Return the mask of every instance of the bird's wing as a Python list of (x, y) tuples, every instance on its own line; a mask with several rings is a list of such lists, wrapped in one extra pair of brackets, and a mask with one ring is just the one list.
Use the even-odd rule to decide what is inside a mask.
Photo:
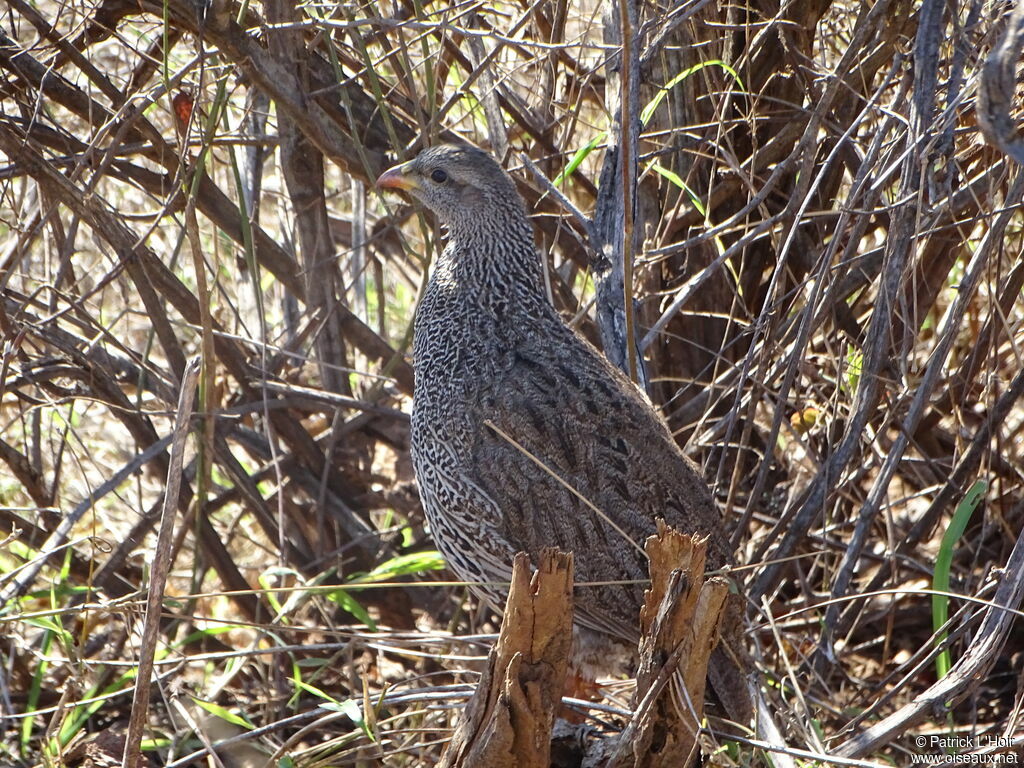
[[(512, 546), (535, 555), (545, 545), (575, 551), (577, 582), (635, 582), (626, 585), (577, 589), (576, 600), (579, 620), (595, 629), (631, 640), (637, 635), (636, 613), (648, 573), (643, 541), (654, 531), (657, 516), (686, 533), (698, 532), (722, 539), (721, 523), (703, 479), (675, 444), (666, 425), (639, 392), (591, 346), (567, 330), (566, 343), (553, 347), (522, 343), (511, 351), (514, 361), (507, 376), (497, 378), (477, 404), (473, 464), (476, 483), (499, 507), (502, 534)], [(724, 541), (709, 547), (709, 565), (719, 566)]]

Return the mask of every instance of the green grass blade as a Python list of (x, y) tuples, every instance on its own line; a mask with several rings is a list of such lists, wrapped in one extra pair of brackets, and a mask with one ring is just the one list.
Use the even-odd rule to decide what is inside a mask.
[(607, 136), (607, 132), (601, 132), (583, 147), (575, 152), (563, 171), (552, 181), (555, 186), (560, 186), (580, 165), (586, 158)]
[(709, 66), (718, 66), (733, 77), (740, 89), (744, 90), (743, 83), (737, 72), (723, 61), (716, 59), (697, 64), (684, 70), (671, 79), (651, 100), (641, 111), (640, 118), (642, 126), (646, 126), (656, 110), (674, 87), (695, 73)]
[[(979, 480), (972, 485), (956, 508), (949, 526), (944, 533), (936, 559), (932, 586), (936, 593), (948, 593), (950, 588), (950, 574), (954, 547), (961, 538), (974, 511), (984, 496), (988, 488), (987, 481)], [(938, 633), (948, 620), (949, 606), (949, 594), (932, 594), (932, 607), (933, 630)], [(937, 678), (942, 679), (951, 669), (951, 658), (948, 649), (943, 649), (936, 659)], [(942, 646), (949, 633), (943, 632), (934, 639), (937, 646)]]

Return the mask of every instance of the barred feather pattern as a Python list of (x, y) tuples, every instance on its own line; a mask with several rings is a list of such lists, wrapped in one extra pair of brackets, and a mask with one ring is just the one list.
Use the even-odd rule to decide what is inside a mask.
[[(437, 546), (454, 572), (499, 611), (504, 603), (514, 553), (526, 550), (534, 559), (545, 545), (575, 552), (576, 620), (581, 629), (599, 634), (585, 645), (601, 647), (600, 636), (618, 645), (635, 647), (647, 565), (642, 546), (659, 516), (678, 530), (709, 535), (708, 566), (715, 569), (729, 562), (726, 534), (707, 487), (694, 465), (682, 454), (664, 421), (641, 393), (606, 358), (562, 321), (544, 293), (540, 259), (522, 201), (509, 177), (489, 155), (466, 147), (438, 147), (427, 150), (404, 168), (420, 185), (412, 192), (437, 214), (450, 237), (432, 272), (416, 314), (414, 343), (415, 387), (412, 420), (412, 454), (423, 505)], [(445, 185), (430, 180), (438, 169), (444, 170)]]

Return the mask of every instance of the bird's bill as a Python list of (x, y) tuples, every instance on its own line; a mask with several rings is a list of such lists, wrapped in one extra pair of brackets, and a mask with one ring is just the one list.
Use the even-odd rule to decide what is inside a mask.
[(405, 174), (406, 163), (391, 168), (384, 172), (376, 181), (376, 187), (383, 189), (395, 189), (408, 191), (418, 186), (414, 179)]

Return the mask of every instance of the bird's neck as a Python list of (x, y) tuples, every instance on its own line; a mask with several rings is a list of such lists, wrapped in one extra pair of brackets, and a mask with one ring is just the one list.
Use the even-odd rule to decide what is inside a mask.
[(450, 227), (448, 244), (439, 258), (435, 270), (434, 279), (478, 301), (533, 309), (534, 302), (548, 303), (544, 290), (541, 260), (533, 241), (532, 227), (522, 214), (498, 222), (481, 217), (478, 221)]

